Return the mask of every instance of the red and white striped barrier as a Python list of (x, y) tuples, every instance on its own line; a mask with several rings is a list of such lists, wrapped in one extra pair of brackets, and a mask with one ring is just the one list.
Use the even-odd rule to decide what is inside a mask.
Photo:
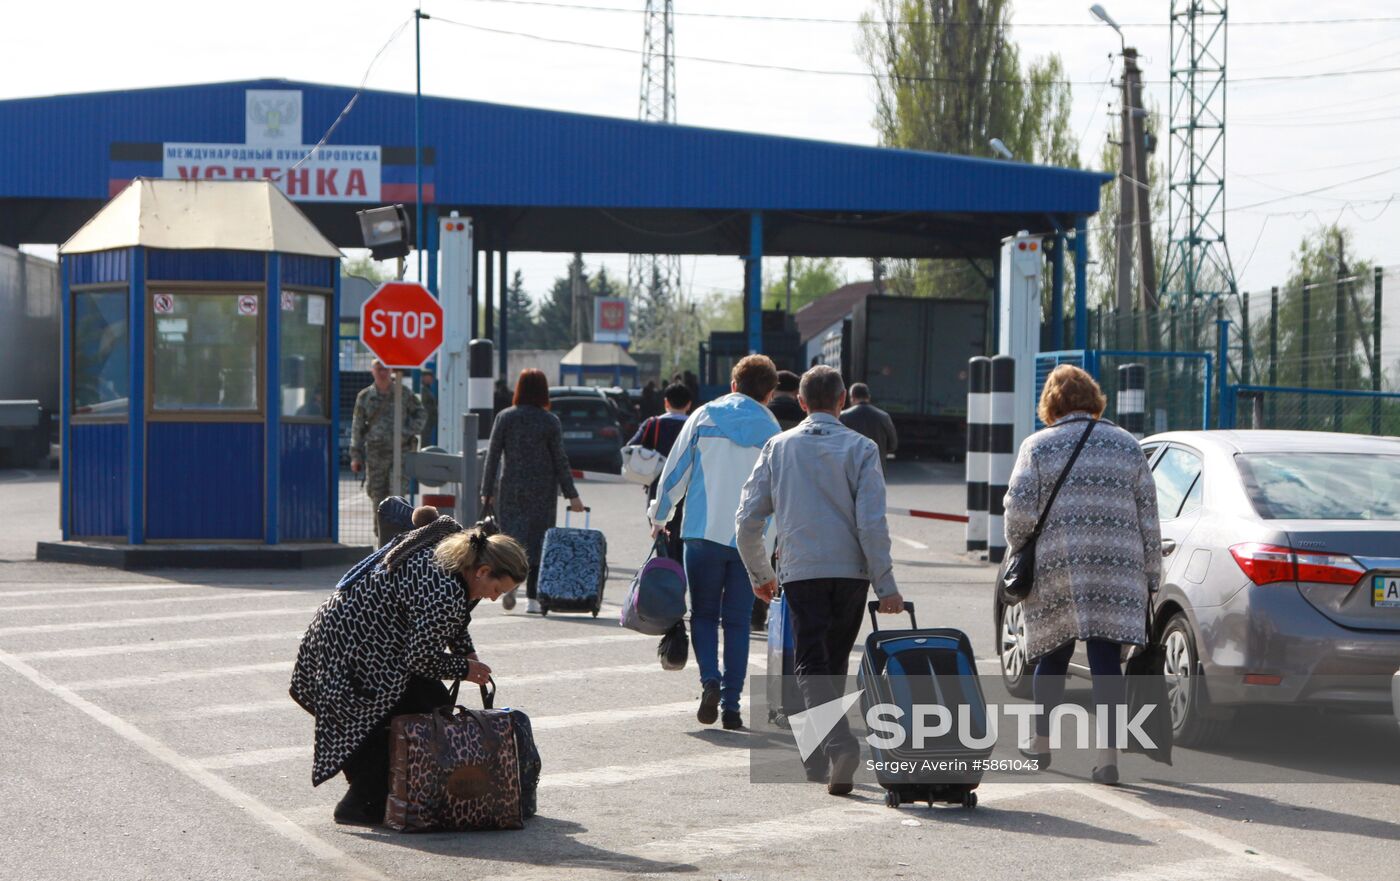
[[(959, 523), (967, 523), (969, 519), (966, 514), (954, 514), (918, 509), (895, 507), (887, 507), (886, 511), (887, 515), (892, 515)], [(571, 474), (575, 479), (606, 483), (631, 483), (619, 475), (615, 474), (571, 469)]]

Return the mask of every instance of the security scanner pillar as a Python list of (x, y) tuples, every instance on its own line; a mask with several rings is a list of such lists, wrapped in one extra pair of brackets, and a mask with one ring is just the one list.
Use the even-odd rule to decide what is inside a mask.
[(1014, 379), (1015, 412), (1012, 427), (1012, 450), (1018, 449), (1022, 441), (1033, 431), (1036, 402), (1035, 356), (1041, 351), (1041, 282), (1044, 257), (1041, 237), (1023, 232), (1003, 241), (1000, 278), (998, 354), (1015, 358)]

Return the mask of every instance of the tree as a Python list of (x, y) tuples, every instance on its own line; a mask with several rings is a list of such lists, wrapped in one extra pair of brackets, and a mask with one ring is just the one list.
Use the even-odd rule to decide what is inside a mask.
[(512, 348), (526, 349), (537, 347), (538, 329), (534, 312), (534, 306), (523, 284), (523, 273), (518, 268), (506, 290), (506, 313), (509, 341)]
[[(1369, 386), (1371, 365), (1378, 354), (1371, 351), (1370, 331), (1373, 312), (1372, 298), (1357, 295), (1357, 288), (1368, 291), (1374, 263), (1357, 259), (1352, 252), (1352, 232), (1334, 224), (1306, 235), (1294, 256), (1288, 281), (1279, 294), (1277, 384), (1287, 386), (1355, 389)], [(1260, 310), (1251, 319), (1255, 365), (1267, 364), (1268, 310)], [(1338, 281), (1342, 284), (1343, 349), (1341, 382), (1335, 382)], [(1308, 286), (1305, 311), (1304, 286)]]
[[(859, 49), (876, 80), (876, 113), (874, 123), (883, 144), (892, 147), (986, 157), (990, 138), (1000, 137), (1018, 160), (1078, 167), (1077, 143), (1069, 128), (1071, 90), (1057, 54), (1022, 66), (1017, 45), (1009, 36), (1011, 0), (876, 0), (874, 11), (863, 16)], [(992, 265), (971, 266), (962, 260), (932, 261), (889, 260), (887, 288), (896, 294), (987, 297)]]
[(394, 277), (394, 273), (385, 268), (382, 263), (373, 259), (367, 253), (353, 259), (342, 258), (342, 275), (363, 278), (373, 282), (381, 282), (390, 280)]
[[(809, 258), (797, 257), (792, 259), (792, 312), (796, 311), (813, 301), (822, 297), (845, 284), (846, 279), (837, 260), (833, 258)], [(764, 300), (769, 309), (785, 309), (787, 302), (787, 285), (786, 266), (780, 270), (777, 279), (764, 289)]]

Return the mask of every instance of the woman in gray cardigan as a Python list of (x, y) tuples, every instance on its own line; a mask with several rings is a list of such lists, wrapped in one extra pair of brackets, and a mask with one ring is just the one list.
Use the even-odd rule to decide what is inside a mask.
[[(502, 532), (518, 540), (527, 550), (530, 568), (527, 583), (528, 612), (539, 614), (536, 592), (544, 534), (557, 522), (557, 498), (561, 491), (574, 512), (582, 512), (583, 505), (574, 485), (569, 464), (563, 449), (560, 419), (549, 412), (549, 383), (541, 370), (522, 370), (516, 386), (513, 406), (498, 414), (493, 425), (482, 481), (483, 507), (493, 506)], [(513, 590), (501, 599), (506, 609), (514, 608), (516, 594)]]
[[(1161, 575), (1161, 545), (1155, 484), (1139, 442), (1130, 433), (1100, 419), (1107, 401), (1095, 380), (1080, 368), (1061, 364), (1047, 378), (1037, 411), (1047, 428), (1028, 437), (1021, 447), (1004, 501), (1007, 548), (1018, 549), (1031, 535), (1052, 489), (1086, 431), (1093, 428), (1053, 504), (1037, 544), (1034, 589), (1023, 602), (1028, 660), (1037, 660), (1033, 682), (1035, 702), (1046, 709), (1036, 720), (1036, 739), (1024, 753), (1039, 759), (1042, 768), (1049, 764), (1049, 711), (1063, 700), (1065, 676), (1077, 640), (1084, 641), (1092, 676), (1094, 704), (1112, 707), (1124, 702), (1121, 656), (1125, 645), (1144, 645), (1148, 596), (1157, 590)], [(1101, 749), (1093, 779), (1111, 785), (1118, 780), (1116, 749)]]

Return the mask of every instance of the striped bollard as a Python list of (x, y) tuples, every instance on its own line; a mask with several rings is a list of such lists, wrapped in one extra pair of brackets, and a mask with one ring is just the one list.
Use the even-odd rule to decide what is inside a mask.
[(987, 432), (988, 442), (988, 561), (995, 563), (1001, 563), (1006, 553), (1006, 540), (1003, 522), (1004, 500), (1015, 461), (1014, 426), (1016, 411), (1015, 386), (1015, 357), (1000, 355), (991, 359), (990, 425)]
[(1135, 363), (1118, 366), (1117, 411), (1119, 426), (1141, 440), (1146, 434), (1145, 403), (1146, 370), (1144, 365)]
[(991, 358), (979, 356), (969, 360), (968, 380), (966, 472), (968, 524), (966, 530), (966, 547), (968, 551), (986, 550), (988, 546), (988, 424), (990, 420), (991, 390)]

